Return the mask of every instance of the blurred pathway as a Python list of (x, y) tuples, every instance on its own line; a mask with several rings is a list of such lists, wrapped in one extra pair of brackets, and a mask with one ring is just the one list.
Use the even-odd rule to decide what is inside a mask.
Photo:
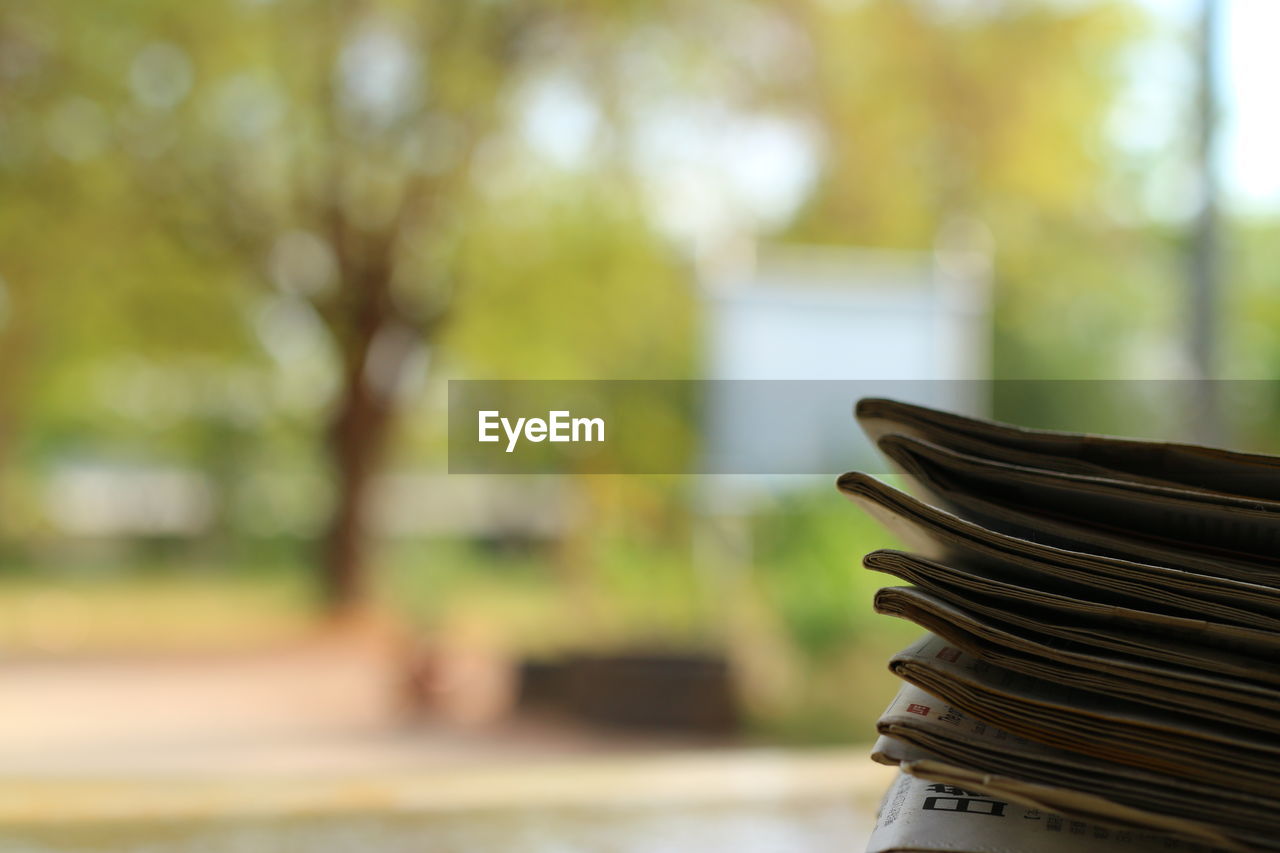
[(860, 851), (871, 814), (890, 774), (868, 761), (865, 749), (799, 751), (729, 748), (683, 738), (612, 734), (529, 720), (471, 727), (404, 717), (402, 668), (377, 644), (330, 639), (268, 653), (151, 660), (53, 660), (3, 663), (0, 674), (0, 851), (317, 851), (633, 851)]

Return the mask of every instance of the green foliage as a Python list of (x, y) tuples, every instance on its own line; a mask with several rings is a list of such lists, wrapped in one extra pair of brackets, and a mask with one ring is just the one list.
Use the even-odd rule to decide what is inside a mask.
[(1116, 3), (1061, 4), (1042, 2), (1007, 4), (992, 14), (974, 9), (945, 14), (934, 3), (884, 1), (842, 5), (813, 3), (801, 21), (815, 48), (815, 99), (839, 156), (830, 159), (822, 186), (797, 226), (797, 233), (822, 239), (907, 247), (928, 246), (949, 215), (978, 215), (991, 223), (1001, 246), (1004, 228), (1038, 228), (1051, 215), (1077, 220), (1096, 204), (1098, 183), (1105, 173), (1103, 125), (1115, 91), (1121, 50), (1136, 33), (1132, 16)]
[(892, 583), (892, 579), (861, 569), (861, 556), (873, 549), (896, 546), (892, 538), (864, 513), (826, 490), (787, 496), (760, 518), (755, 528), (754, 562), (762, 596), (776, 607), (791, 638), (807, 659), (825, 662), (866, 637), (873, 625), (885, 622), (872, 614), (871, 602), (875, 589)]
[(995, 378), (1086, 378), (1140, 373), (1172, 323), (1169, 281), (1179, 274), (1158, 234), (1117, 224), (1114, 211), (1127, 162), (1106, 134), (1129, 48), (1145, 29), (1135, 10), (1121, 3), (1018, 2), (987, 11), (961, 7), (946, 13), (938, 3), (881, 1), (851, 4), (808, 3), (799, 19), (815, 50), (811, 97), (833, 150), (818, 188), (789, 233), (800, 239), (909, 248), (929, 247), (950, 223), (978, 221), (989, 232), (995, 251)]
[(557, 180), (550, 177), (525, 190), (475, 207), (459, 269), (466, 286), (459, 298), (457, 320), (445, 344), (451, 356), (474, 378), (585, 379), (686, 378), (692, 375), (697, 303), (687, 273), (658, 241), (626, 188), (606, 176), (594, 175)]
[[(819, 178), (797, 215), (773, 230), (787, 240), (924, 249), (951, 223), (982, 223), (995, 245), (994, 371), (997, 378), (1094, 377), (1168, 372), (1183, 249), (1168, 229), (1131, 214), (1140, 164), (1122, 158), (1107, 135), (1125, 53), (1144, 28), (1131, 6), (1118, 2), (941, 3), (930, 0), (635, 2), (413, 2), (0, 0), (0, 532), (38, 543), (43, 476), (70, 459), (201, 467), (220, 493), (220, 533), (235, 540), (307, 537), (332, 498), (322, 467), (323, 430), (357, 305), (333, 286), (334, 265), (394, 264), (390, 299), (405, 317), (448, 317), (428, 361), (436, 377), (590, 379), (697, 377), (701, 341), (698, 286), (684, 246), (663, 235), (636, 151), (664, 107), (729, 116), (768, 114), (813, 130), (821, 153)], [(388, 595), (426, 629), (481, 611), (511, 629), (512, 643), (728, 643), (723, 591), (701, 573), (689, 484), (666, 478), (593, 478), (570, 489), (583, 510), (564, 546), (510, 555), (459, 541), (414, 543), (388, 557)], [(903, 629), (870, 617), (870, 594), (885, 580), (857, 568), (858, 555), (886, 542), (870, 522), (828, 491), (784, 499), (753, 518), (750, 595), (767, 603), (814, 686), (803, 728), (858, 726), (841, 708), (869, 669), (856, 650), (898, 643)], [(1279, 363), (1276, 223), (1257, 219), (1232, 234), (1229, 371), (1268, 378)], [(600, 125), (582, 162), (552, 162), (523, 137), (520, 108), (531, 85), (563, 77), (582, 87)], [(439, 466), (441, 411), (419, 386), (405, 386), (410, 419), (389, 459), (408, 468)], [(996, 402), (1003, 416), (1036, 424), (1063, 416), (1063, 399), (1043, 390)], [(361, 43), (374, 59), (402, 61), (402, 77), (362, 87), (348, 72)], [(1280, 402), (1257, 394), (1242, 438), (1265, 443)], [(651, 411), (656, 432), (677, 437), (672, 412)], [(394, 246), (378, 243), (396, 221)]]

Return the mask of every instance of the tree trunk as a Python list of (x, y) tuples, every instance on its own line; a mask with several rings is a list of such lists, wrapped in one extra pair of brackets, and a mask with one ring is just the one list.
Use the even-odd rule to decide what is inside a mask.
[(364, 366), (368, 352), (346, 375), (342, 395), (330, 425), (329, 446), (336, 487), (335, 503), (327, 525), (322, 554), (322, 589), (325, 605), (330, 615), (339, 617), (360, 610), (369, 595), (368, 562), (368, 507), (371, 488), (386, 444), (393, 413), (390, 401), (374, 387)]
[[(340, 268), (336, 299), (321, 306), (321, 312), (342, 359), (342, 388), (329, 425), (327, 445), (337, 492), (323, 540), (321, 579), (324, 602), (330, 616), (342, 618), (362, 610), (369, 596), (368, 559), (368, 507), (370, 494), (393, 424), (398, 405), (397, 390), (403, 369), (413, 352), (431, 337), (435, 322), (414, 324), (391, 293), (397, 243), (407, 214), (416, 205), (417, 190), (407, 191), (399, 214), (388, 229), (372, 234), (354, 231), (340, 206), (328, 211), (328, 235)], [(334, 178), (334, 186), (341, 186), (341, 178)]]

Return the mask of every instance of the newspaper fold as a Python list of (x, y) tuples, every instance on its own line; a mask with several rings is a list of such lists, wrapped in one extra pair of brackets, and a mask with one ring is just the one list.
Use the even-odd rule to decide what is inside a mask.
[(1187, 444), (1159, 442), (1027, 428), (969, 417), (878, 397), (859, 400), (854, 413), (864, 432), (874, 441), (889, 433), (913, 436), (972, 455), (1042, 470), (1100, 476), (1131, 483), (1136, 490), (1143, 485), (1163, 486), (1176, 485), (1207, 494), (1250, 497), (1266, 501), (1280, 500), (1280, 457), (1269, 456)]
[[(1255, 846), (1275, 837), (1275, 815), (1280, 802), (1263, 787), (1260, 794), (1233, 784), (1213, 784), (1192, 778), (1183, 778), (1044, 745), (990, 724), (952, 704), (909, 684), (903, 688), (877, 723), (880, 737), (874, 748), (873, 759), (885, 764), (911, 764), (932, 759), (967, 772), (984, 773), (1022, 784), (1036, 784), (1050, 788), (1037, 794), (1039, 803), (1073, 817), (1120, 824), (1196, 837), (1222, 846), (1234, 838)], [(937, 638), (928, 638), (913, 648), (949, 655), (953, 648)], [(1078, 797), (1083, 794), (1103, 799), (1085, 809)], [(1106, 802), (1125, 809), (1115, 813), (1104, 807)], [(1225, 820), (1231, 828), (1217, 828)]]
[(907, 683), (880, 721), (873, 759), (903, 768), (881, 813), (870, 851), (1057, 850), (1280, 850), (1280, 591), (1280, 458), (1188, 445), (1024, 429), (885, 400), (863, 400), (856, 409), (860, 424), (924, 499), (914, 498), (862, 473), (845, 474), (837, 486), (912, 549), (875, 551), (863, 563), (908, 584), (879, 590), (875, 610), (914, 622), (931, 633), (891, 659), (889, 668)]

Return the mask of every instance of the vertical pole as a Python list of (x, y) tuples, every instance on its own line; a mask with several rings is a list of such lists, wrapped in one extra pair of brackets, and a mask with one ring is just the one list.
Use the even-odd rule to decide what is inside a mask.
[(1198, 83), (1195, 107), (1195, 163), (1199, 186), (1198, 203), (1189, 246), (1188, 345), (1194, 385), (1192, 420), (1198, 441), (1221, 442), (1222, 428), (1219, 394), (1214, 382), (1217, 365), (1218, 293), (1220, 289), (1220, 228), (1218, 202), (1217, 142), (1221, 0), (1200, 0), (1198, 36)]

